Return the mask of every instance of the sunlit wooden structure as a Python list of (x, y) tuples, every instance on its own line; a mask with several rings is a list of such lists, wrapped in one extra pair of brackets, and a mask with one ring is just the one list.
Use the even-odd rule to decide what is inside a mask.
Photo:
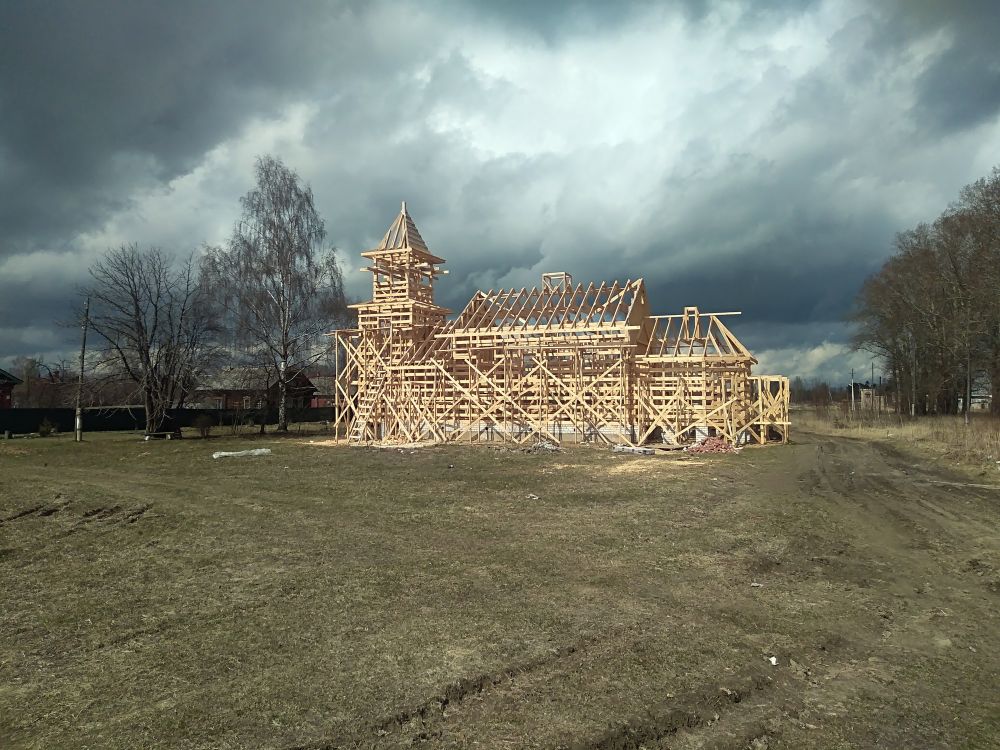
[(404, 205), (378, 247), (364, 253), (372, 279), (372, 300), (355, 305), (359, 327), (331, 333), (340, 349), (335, 406), (338, 425), (351, 442), (527, 441), (685, 444), (709, 435), (719, 435), (736, 444), (787, 441), (789, 389), (786, 377), (752, 375), (756, 360), (721, 320), (730, 313), (709, 314), (687, 306), (680, 315), (651, 316), (643, 280), (577, 285), (567, 273), (544, 273), (540, 287), (477, 292), (456, 317), (434, 301), (434, 284), (445, 261), (430, 252)]

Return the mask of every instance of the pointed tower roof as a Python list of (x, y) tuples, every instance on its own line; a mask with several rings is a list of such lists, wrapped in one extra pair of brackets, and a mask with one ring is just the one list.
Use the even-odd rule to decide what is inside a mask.
[(412, 251), (420, 255), (424, 260), (436, 264), (443, 264), (444, 260), (431, 254), (412, 218), (408, 213), (405, 200), (403, 201), (400, 212), (393, 222), (380, 243), (373, 249), (360, 254), (364, 257), (375, 258), (384, 253), (397, 253), (401, 251)]
[(429, 251), (414, 222), (407, 211), (406, 202), (402, 201), (401, 211), (388, 230), (376, 250), (392, 250), (408, 248), (425, 252)]

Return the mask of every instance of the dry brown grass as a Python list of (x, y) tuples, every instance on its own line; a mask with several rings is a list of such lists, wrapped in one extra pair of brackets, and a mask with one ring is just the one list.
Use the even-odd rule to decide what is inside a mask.
[(938, 416), (911, 418), (894, 414), (861, 413), (853, 415), (825, 410), (805, 410), (794, 413), (793, 423), (795, 427), (827, 434), (837, 434), (868, 440), (883, 441), (970, 468), (1000, 471), (1000, 419), (986, 414), (974, 414), (967, 425), (963, 416)]
[[(994, 494), (933, 483), (952, 476), (935, 470), (915, 482), (909, 465), (869, 442), (802, 433), (796, 443), (692, 460), (621, 455), (590, 447), (530, 453), (451, 446), (420, 450), (316, 449), (296, 436), (143, 442), (135, 435), (102, 433), (76, 445), (70, 436), (20, 441), (0, 454), (0, 748), (150, 748), (315, 750), (338, 747), (627, 748), (759, 747), (822, 750), (832, 747), (993, 747), (1000, 730), (994, 687), (1000, 667), (994, 595), (1000, 590), (1000, 547), (996, 541)], [(269, 456), (213, 461), (211, 452), (267, 444)]]

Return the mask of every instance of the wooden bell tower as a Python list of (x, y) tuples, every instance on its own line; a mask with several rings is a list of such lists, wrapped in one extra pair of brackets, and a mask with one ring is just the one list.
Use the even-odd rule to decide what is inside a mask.
[(433, 288), (436, 277), (446, 273), (438, 267), (446, 261), (430, 253), (403, 201), (400, 212), (377, 247), (361, 254), (372, 263), (365, 269), (372, 274), (372, 300), (352, 306), (358, 310), (358, 324), (362, 335), (393, 338), (400, 344), (422, 340), (434, 328), (441, 325), (451, 310), (435, 305)]

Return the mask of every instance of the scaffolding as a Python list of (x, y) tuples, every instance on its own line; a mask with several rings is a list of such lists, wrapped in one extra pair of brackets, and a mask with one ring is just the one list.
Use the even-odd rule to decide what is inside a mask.
[(582, 285), (563, 272), (543, 274), (541, 287), (478, 291), (457, 316), (434, 302), (434, 284), (445, 261), (430, 252), (404, 205), (377, 248), (363, 253), (372, 277), (372, 300), (357, 304), (358, 328), (333, 331), (339, 361), (335, 392), (336, 428), (357, 444), (474, 441), (598, 442), (636, 446), (652, 443), (683, 445), (717, 434), (735, 445), (788, 440), (788, 378), (751, 374), (757, 361), (720, 319), (738, 313), (703, 313), (691, 306), (678, 315), (651, 316), (643, 279)]

